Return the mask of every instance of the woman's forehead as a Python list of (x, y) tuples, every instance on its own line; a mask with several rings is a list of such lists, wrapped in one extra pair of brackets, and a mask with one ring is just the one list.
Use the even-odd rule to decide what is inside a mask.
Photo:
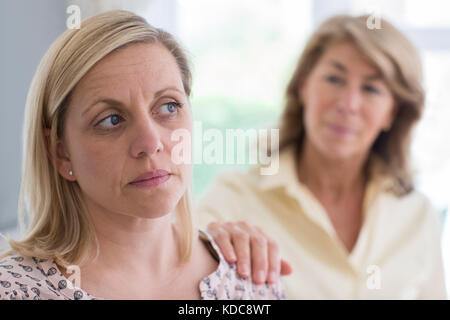
[(332, 44), (326, 48), (319, 62), (324, 66), (331, 67), (343, 72), (347, 72), (351, 71), (356, 72), (365, 78), (374, 77), (379, 76), (379, 69), (369, 58), (365, 56), (357, 46), (350, 42), (342, 42), (340, 43)]
[(170, 52), (162, 45), (158, 43), (141, 43), (131, 45), (110, 54), (101, 60), (80, 80), (75, 91), (90, 96), (104, 92), (114, 92), (118, 94), (128, 88), (142, 88), (149, 92), (156, 92), (168, 86), (183, 88), (181, 74), (174, 58)]

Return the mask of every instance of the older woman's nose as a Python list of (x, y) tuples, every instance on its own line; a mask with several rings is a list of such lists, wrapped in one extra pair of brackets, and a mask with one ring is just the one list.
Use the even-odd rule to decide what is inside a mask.
[(142, 119), (136, 124), (130, 148), (131, 148), (131, 155), (136, 158), (146, 156), (150, 157), (157, 153), (161, 152), (164, 148), (161, 140), (161, 136), (160, 131), (157, 124), (151, 121), (151, 119), (145, 118), (147, 119)]
[(340, 99), (338, 105), (338, 110), (342, 112), (351, 113), (356, 113), (359, 109), (361, 107), (362, 99), (361, 93), (358, 86), (350, 86), (346, 88), (345, 88), (341, 94)]

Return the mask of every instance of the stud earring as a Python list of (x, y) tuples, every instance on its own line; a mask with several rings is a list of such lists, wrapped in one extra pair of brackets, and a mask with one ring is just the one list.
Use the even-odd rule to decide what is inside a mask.
[(71, 169), (69, 172), (70, 177), (71, 176), (73, 176), (73, 173)]

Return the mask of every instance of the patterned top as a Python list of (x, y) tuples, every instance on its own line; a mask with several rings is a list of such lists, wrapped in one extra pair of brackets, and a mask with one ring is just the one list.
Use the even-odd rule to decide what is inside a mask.
[[(60, 272), (54, 260), (38, 259), (34, 257), (25, 257), (13, 252), (0, 261), (0, 300), (87, 300), (104, 299), (92, 295), (80, 288), (73, 285), (71, 281)], [(249, 279), (243, 279), (237, 274), (235, 264), (227, 263), (217, 245), (209, 234), (201, 230), (200, 237), (207, 245), (213, 256), (218, 259), (219, 265), (214, 272), (202, 279), (199, 285), (202, 300), (227, 299), (233, 299), (237, 300), (244, 299), (285, 299), (284, 291), (281, 281), (271, 285), (267, 284), (256, 285)]]

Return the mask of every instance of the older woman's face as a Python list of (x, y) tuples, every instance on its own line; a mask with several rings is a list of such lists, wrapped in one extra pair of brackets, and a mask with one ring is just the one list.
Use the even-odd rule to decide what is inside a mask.
[(330, 46), (323, 54), (299, 90), (305, 106), (304, 117), (307, 139), (322, 153), (331, 158), (349, 158), (356, 155), (366, 155), (369, 151), (378, 134), (385, 128), (389, 128), (394, 118), (394, 99), (392, 93), (382, 79), (377, 69), (350, 43), (339, 43)]
[[(60, 164), (59, 171), (65, 178), (76, 180), (80, 187), (84, 197), (90, 204), (109, 211), (139, 217), (159, 217), (172, 211), (184, 193), (191, 179), (191, 166), (187, 164), (175, 165), (171, 160), (171, 150), (177, 142), (172, 141), (171, 135), (174, 130), (183, 128), (191, 131), (192, 121), (189, 103), (184, 90), (181, 75), (175, 59), (164, 46), (157, 44), (134, 44), (107, 56), (94, 66), (82, 79), (75, 88), (67, 111), (65, 132), (62, 145), (67, 161)], [(70, 168), (73, 172), (73, 178), (67, 174)]]

